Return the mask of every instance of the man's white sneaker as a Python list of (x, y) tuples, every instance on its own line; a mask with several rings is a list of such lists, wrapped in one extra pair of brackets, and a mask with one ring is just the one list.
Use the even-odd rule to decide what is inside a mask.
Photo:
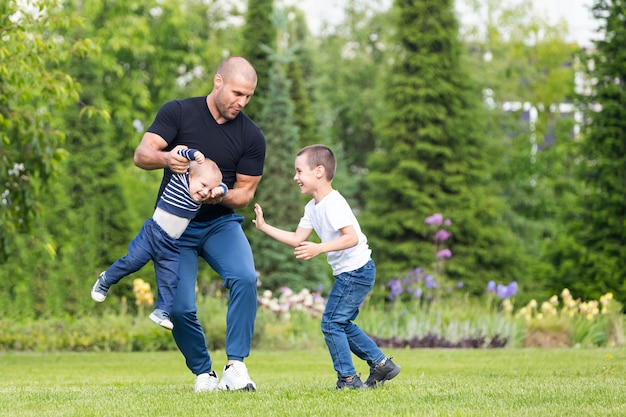
[(212, 371), (208, 373), (204, 373), (197, 375), (195, 383), (194, 390), (196, 393), (203, 392), (216, 392), (218, 388), (218, 378), (215, 372)]
[(236, 360), (234, 363), (225, 366), (221, 381), (219, 382), (218, 389), (221, 390), (239, 390), (256, 391), (256, 384), (250, 379), (245, 363)]

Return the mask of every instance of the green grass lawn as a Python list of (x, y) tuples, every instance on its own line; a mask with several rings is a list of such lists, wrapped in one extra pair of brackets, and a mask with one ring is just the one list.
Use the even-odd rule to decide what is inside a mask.
[[(214, 417), (237, 416), (489, 416), (626, 416), (626, 348), (614, 349), (585, 349), (407, 350), (387, 351), (403, 368), (398, 377), (376, 390), (334, 391), (336, 379), (328, 353), (324, 350), (306, 351), (254, 351), (246, 361), (251, 376), (258, 386), (258, 392), (227, 392), (194, 394), (193, 389), (194, 377), (186, 368), (179, 352), (140, 353), (77, 353), (43, 354), (8, 353), (0, 355), (0, 416), (201, 416)], [(219, 375), (225, 360), (224, 352), (213, 352), (213, 358)], [(357, 369), (364, 380), (369, 372), (365, 364), (356, 360)]]

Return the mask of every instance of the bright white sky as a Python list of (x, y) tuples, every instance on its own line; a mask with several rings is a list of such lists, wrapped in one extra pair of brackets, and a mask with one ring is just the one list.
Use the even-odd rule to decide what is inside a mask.
[[(588, 46), (590, 39), (596, 37), (595, 30), (597, 23), (592, 17), (589, 9), (593, 3), (593, 0), (532, 0), (535, 5), (535, 9), (540, 16), (546, 16), (553, 24), (562, 19), (567, 20), (569, 31), (569, 40), (575, 41), (582, 46)], [(314, 33), (318, 32), (323, 21), (336, 22), (341, 18), (343, 9), (347, 0), (282, 0), (286, 3), (296, 5), (307, 14), (310, 30)], [(372, 0), (373, 5), (390, 5), (393, 0)]]

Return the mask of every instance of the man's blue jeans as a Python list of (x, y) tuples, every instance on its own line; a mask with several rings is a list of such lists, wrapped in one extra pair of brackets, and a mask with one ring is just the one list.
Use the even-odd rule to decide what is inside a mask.
[(335, 281), (328, 297), (327, 304), (321, 322), (321, 327), (338, 377), (345, 377), (357, 375), (352, 359), (351, 352), (361, 359), (366, 361), (371, 368), (384, 360), (385, 356), (372, 339), (352, 321), (357, 317), (360, 307), (368, 293), (372, 290), (375, 281), (376, 269), (374, 262), (370, 260), (361, 268), (335, 276)]
[(228, 214), (207, 222), (192, 221), (178, 242), (180, 253), (179, 280), (178, 287), (170, 317), (174, 325), (173, 336), (180, 350), (186, 359), (187, 366), (196, 375), (208, 372), (212, 369), (212, 361), (208, 351), (204, 332), (197, 318), (196, 293), (196, 283), (199, 255), (224, 279), (223, 285), (229, 290), (229, 302), (226, 320), (226, 353), (229, 360), (242, 360), (249, 355), (253, 335), (257, 309), (257, 277), (250, 245), (241, 227), (243, 216), (236, 214)]

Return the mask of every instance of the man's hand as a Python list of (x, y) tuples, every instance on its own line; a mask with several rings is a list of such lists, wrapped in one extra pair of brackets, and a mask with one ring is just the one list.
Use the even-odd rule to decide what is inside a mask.
[(185, 149), (188, 147), (184, 145), (178, 145), (168, 153), (166, 157), (167, 164), (171, 171), (175, 173), (181, 174), (185, 173), (188, 168), (190, 161), (184, 157), (178, 154), (178, 149)]

